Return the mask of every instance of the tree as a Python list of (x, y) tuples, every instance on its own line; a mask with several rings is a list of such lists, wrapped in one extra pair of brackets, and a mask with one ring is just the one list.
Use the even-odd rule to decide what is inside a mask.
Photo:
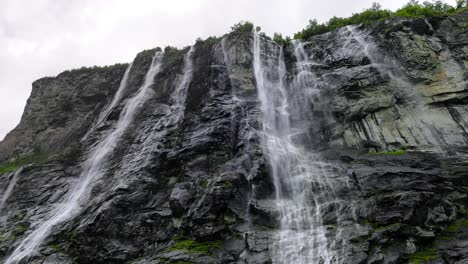
[(254, 24), (252, 22), (246, 21), (242, 21), (236, 24), (231, 27), (232, 32), (252, 32), (254, 28)]

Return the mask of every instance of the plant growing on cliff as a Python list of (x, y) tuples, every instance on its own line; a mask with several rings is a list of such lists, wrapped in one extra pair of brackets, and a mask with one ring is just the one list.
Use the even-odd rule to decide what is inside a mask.
[(222, 38), (223, 37), (210, 36), (204, 40), (200, 38), (197, 38), (196, 43), (196, 45), (200, 45), (205, 48), (208, 47), (212, 46), (220, 42)]
[(402, 149), (398, 149), (398, 150), (389, 151), (377, 152), (370, 152), (367, 154), (372, 155), (402, 155), (407, 154), (406, 150)]
[(278, 33), (274, 33), (273, 40), (274, 41), (278, 44), (281, 45), (287, 45), (291, 40), (291, 38), (289, 36), (283, 37), (282, 34)]
[(17, 157), (13, 159), (0, 163), (0, 175), (6, 173), (15, 171), (21, 167), (30, 164), (40, 164), (46, 161), (47, 160), (47, 156), (43, 154), (39, 153), (33, 153), (33, 154), (22, 156)]
[(328, 22), (320, 24), (314, 19), (309, 21), (309, 25), (303, 30), (295, 34), (294, 37), (296, 39), (306, 39), (314, 35), (322, 34), (344, 26), (355, 24), (359, 24), (363, 23), (366, 24), (371, 22), (388, 18), (392, 16), (392, 12), (389, 10), (382, 10), (380, 4), (374, 3), (372, 7), (360, 13), (354, 14), (350, 17), (346, 18), (332, 17)]
[(409, 255), (410, 261), (410, 263), (415, 264), (425, 263), (426, 262), (437, 259), (438, 257), (437, 253), (434, 248), (426, 248), (416, 252)]
[(252, 22), (246, 21), (242, 21), (232, 26), (231, 29), (232, 32), (246, 33), (252, 32), (254, 28), (254, 24)]
[(222, 242), (218, 241), (198, 242), (194, 240), (180, 240), (175, 243), (169, 250), (171, 251), (176, 250), (185, 250), (189, 252), (190, 253), (198, 253), (207, 254), (211, 252), (211, 250), (215, 249), (220, 248), (221, 243)]
[(368, 24), (388, 18), (397, 17), (409, 17), (414, 18), (421, 17), (425, 17), (437, 15), (447, 15), (466, 10), (468, 6), (468, 0), (458, 0), (456, 6), (452, 6), (443, 2), (438, 0), (429, 2), (427, 1), (420, 3), (416, 0), (412, 0), (401, 8), (393, 12), (387, 9), (382, 9), (378, 3), (374, 3), (370, 8), (346, 18), (342, 18), (334, 17), (324, 23), (319, 23), (314, 19), (309, 21), (309, 25), (304, 29), (294, 35), (294, 39), (307, 39), (312, 36), (325, 33), (348, 25), (359, 24)]

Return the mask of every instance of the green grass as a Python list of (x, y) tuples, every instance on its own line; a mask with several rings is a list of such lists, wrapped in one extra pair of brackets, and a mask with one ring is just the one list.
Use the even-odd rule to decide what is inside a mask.
[(419, 264), (433, 260), (437, 259), (438, 257), (438, 255), (434, 248), (426, 248), (416, 252), (409, 255), (410, 263), (415, 264)]
[(466, 220), (458, 221), (449, 225), (449, 226), (444, 230), (450, 233), (454, 233), (459, 231), (462, 227), (468, 226), (468, 220), (464, 219)]
[(370, 152), (367, 154), (372, 155), (402, 155), (407, 154), (407, 151), (402, 149), (398, 149), (400, 150), (387, 151), (379, 152)]
[(190, 253), (198, 253), (207, 254), (211, 252), (211, 250), (215, 249), (220, 248), (221, 243), (220, 241), (198, 242), (194, 240), (180, 240), (182, 241), (177, 241), (176, 244), (169, 248), (170, 251), (179, 250), (185, 250), (189, 252)]
[(35, 153), (36, 154), (32, 154), (24, 156), (17, 157), (17, 158), (0, 163), (0, 175), (6, 173), (15, 171), (21, 167), (30, 164), (39, 164), (43, 163), (47, 161), (47, 156), (43, 154)]

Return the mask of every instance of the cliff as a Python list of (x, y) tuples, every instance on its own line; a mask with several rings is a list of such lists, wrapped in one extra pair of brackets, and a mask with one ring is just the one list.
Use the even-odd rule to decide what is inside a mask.
[(281, 48), (268, 37), (258, 33), (232, 32), (219, 39), (211, 38), (184, 49), (149, 50), (139, 53), (131, 64), (75, 70), (36, 81), (19, 125), (0, 144), (0, 190), (4, 190), (1, 204), (0, 257), (5, 263), (398, 263), (465, 263), (468, 259), (468, 157), (468, 55), (467, 11), (455, 15), (422, 19), (389, 19), (374, 25), (350, 26), (310, 38), (304, 42), (295, 41)]

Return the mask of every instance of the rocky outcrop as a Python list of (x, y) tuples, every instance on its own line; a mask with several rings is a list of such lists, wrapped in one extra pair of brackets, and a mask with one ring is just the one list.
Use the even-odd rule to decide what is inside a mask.
[[(394, 19), (367, 26), (352, 26), (314, 37), (300, 44), (309, 59), (305, 66), (313, 75), (306, 90), (289, 96), (310, 102), (310, 110), (302, 116), (291, 114), (291, 124), (306, 128), (307, 136), (311, 138), (309, 149), (320, 157), (322, 174), (332, 186), (333, 198), (320, 208), (328, 246), (334, 256), (333, 263), (465, 263), (468, 258), (467, 246), (467, 139), (468, 124), (467, 85), (467, 12), (451, 16), (422, 19)], [(277, 261), (274, 254), (279, 223), (275, 195), (275, 186), (262, 145), (262, 123), (253, 64), (253, 38), (251, 33), (233, 32), (220, 39), (213, 38), (195, 43), (191, 58), (193, 62), (192, 78), (186, 92), (182, 118), (176, 122), (173, 115), (179, 105), (177, 90), (184, 77), (184, 57), (190, 50), (165, 49), (161, 70), (154, 78), (149, 99), (143, 104), (106, 161), (102, 177), (93, 182), (90, 198), (83, 203), (76, 217), (55, 226), (40, 247), (25, 263), (269, 263)], [(83, 162), (98, 143), (114, 129), (127, 101), (135, 95), (145, 80), (155, 49), (139, 53), (133, 62), (122, 98), (101, 123), (97, 123), (98, 116), (113, 99), (128, 65), (69, 71), (54, 77), (36, 81), (19, 125), (0, 144), (0, 160), (11, 165), (0, 177), (0, 189), (6, 189), (19, 159), (37, 152), (48, 160), (28, 158), (1, 213), (0, 240), (0, 257), (4, 262), (22, 240), (47, 219), (79, 179)], [(298, 74), (296, 44), (284, 47), (287, 83), (292, 84)], [(320, 186), (315, 186), (311, 192), (326, 191)], [(264, 35), (261, 40), (274, 46)]]

